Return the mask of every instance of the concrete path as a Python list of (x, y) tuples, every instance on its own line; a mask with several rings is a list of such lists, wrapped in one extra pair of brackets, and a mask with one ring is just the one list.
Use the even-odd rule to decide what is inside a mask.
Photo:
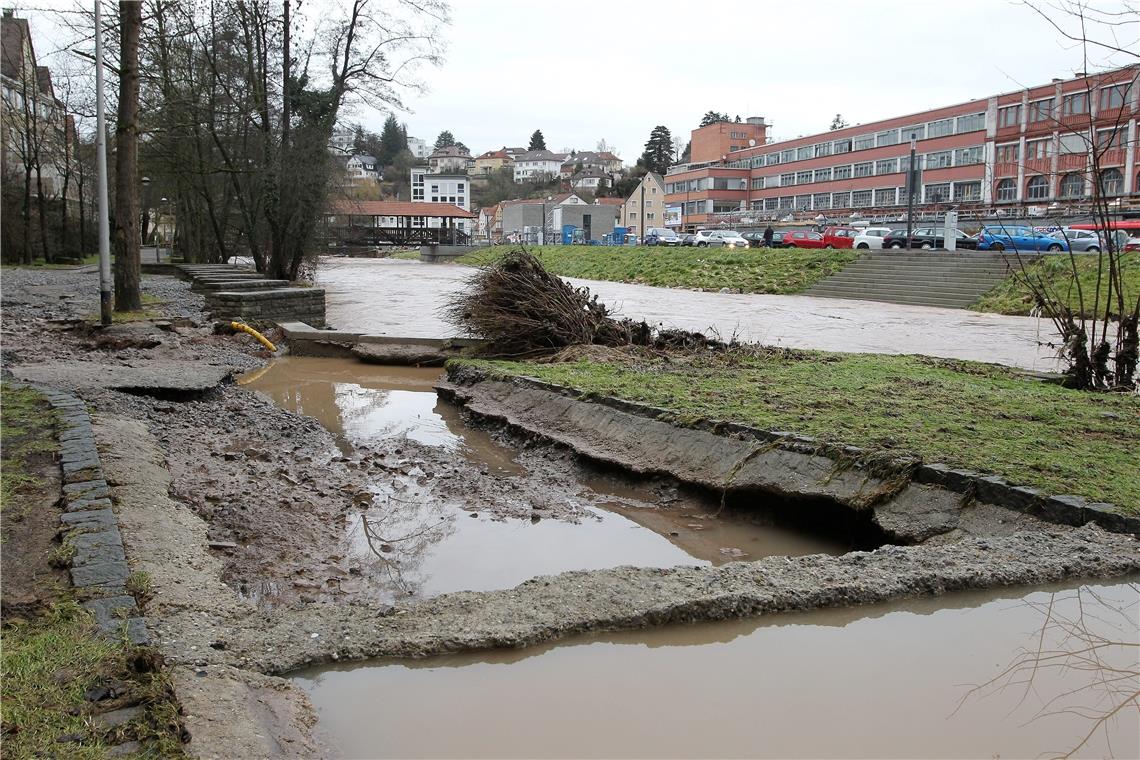
[[(971, 311), (801, 296), (735, 295), (571, 279), (575, 285), (584, 285), (622, 315), (684, 329), (716, 332), (726, 339), (735, 334), (741, 340), (781, 346), (851, 352), (910, 353), (999, 363), (1049, 372), (1058, 368), (1052, 349), (1039, 344), (1056, 338), (1048, 320), (977, 313)], [(326, 290), (328, 323), (338, 329), (410, 337), (449, 337), (457, 332), (438, 313), (473, 270), (464, 266), (424, 264), (416, 261), (324, 258), (317, 272), (317, 283)]]

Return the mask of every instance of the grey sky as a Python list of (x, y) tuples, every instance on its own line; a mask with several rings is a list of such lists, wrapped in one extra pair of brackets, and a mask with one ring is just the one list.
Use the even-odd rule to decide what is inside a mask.
[[(825, 130), (837, 112), (854, 125), (1042, 83), (1085, 68), (1080, 47), (1068, 41), (1020, 0), (723, 0), (713, 3), (671, 0), (452, 0), (446, 58), (442, 65), (419, 72), (429, 91), (404, 98), (412, 113), (397, 113), (411, 134), (432, 142), (441, 130), (449, 129), (476, 153), (508, 145), (525, 145), (534, 129), (542, 128), (548, 147), (590, 149), (603, 137), (627, 163), (637, 159), (653, 126), (663, 124), (685, 139), (707, 109), (768, 119), (777, 140)], [(31, 20), (41, 53), (63, 37), (38, 7), (74, 8), (75, 0), (14, 0)], [(1116, 28), (1119, 45), (1140, 53), (1137, 0), (1086, 0), (1101, 9), (1131, 10), (1130, 23)], [(1137, 62), (1137, 58), (1093, 49), (1088, 70)], [(347, 117), (379, 132), (385, 113), (363, 106)], [(342, 0), (306, 0), (310, 11)], [(1100, 27), (1094, 36), (1106, 40), (1110, 30)], [(1069, 0), (1033, 0), (1042, 6)]]

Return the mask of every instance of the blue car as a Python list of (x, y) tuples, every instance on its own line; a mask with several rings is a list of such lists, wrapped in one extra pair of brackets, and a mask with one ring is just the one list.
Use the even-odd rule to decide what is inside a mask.
[(1026, 226), (1008, 225), (991, 225), (983, 227), (977, 236), (979, 250), (1031, 252), (1055, 252), (1068, 251), (1069, 247), (1067, 242)]

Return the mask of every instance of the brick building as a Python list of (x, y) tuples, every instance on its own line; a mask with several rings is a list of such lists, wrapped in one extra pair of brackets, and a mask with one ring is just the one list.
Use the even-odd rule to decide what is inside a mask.
[[(1140, 108), (1140, 65), (1074, 78), (917, 113), (780, 142), (764, 143), (764, 120), (716, 124), (692, 130), (691, 163), (672, 167), (664, 180), (668, 207), (680, 210), (680, 224), (686, 229), (749, 217), (759, 220), (848, 216), (899, 217), (904, 211), (911, 135), (917, 139), (916, 162), (922, 171), (914, 201), (921, 212), (954, 206), (983, 215), (1003, 211), (1012, 215), (1087, 207), (1092, 191), (1094, 158), (1105, 196), (1118, 197), (1140, 194), (1137, 154), (1137, 119)], [(756, 146), (740, 145), (744, 138), (728, 139), (729, 150), (717, 155), (727, 136), (750, 125), (759, 130)]]

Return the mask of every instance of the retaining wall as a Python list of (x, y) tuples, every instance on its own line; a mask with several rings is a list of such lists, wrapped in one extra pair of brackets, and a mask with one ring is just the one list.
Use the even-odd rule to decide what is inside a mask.
[(313, 288), (287, 288), (267, 290), (235, 292), (231, 291), (211, 292), (206, 294), (206, 308), (214, 319), (238, 319), (249, 321), (295, 322), (300, 321), (318, 327), (323, 327), (325, 323), (325, 293), (323, 289)]

